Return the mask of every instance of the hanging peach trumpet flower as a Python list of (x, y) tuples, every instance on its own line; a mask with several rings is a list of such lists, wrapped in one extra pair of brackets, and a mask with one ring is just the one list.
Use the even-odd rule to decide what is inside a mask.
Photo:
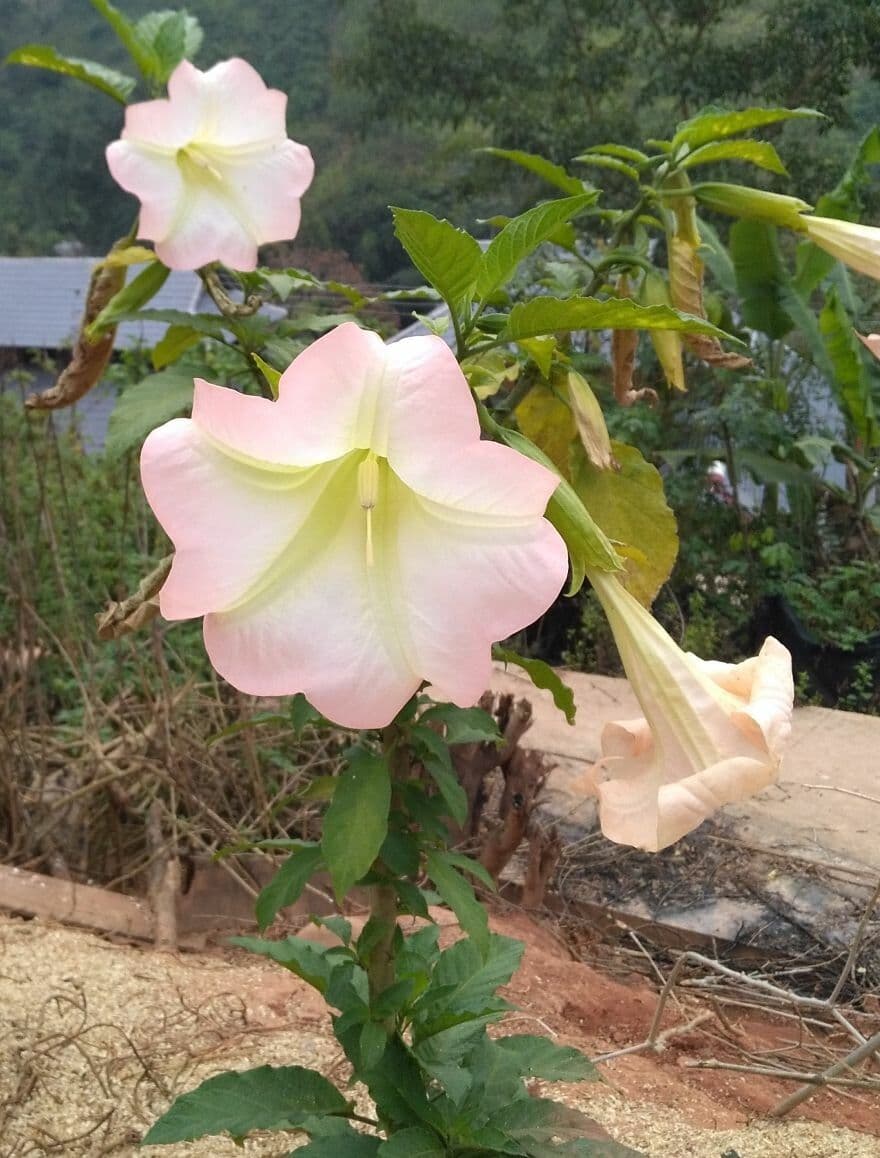
[(300, 223), (300, 198), (311, 183), (315, 167), (309, 149), (288, 138), (285, 124), (286, 94), (267, 88), (257, 72), (241, 58), (219, 63), (204, 73), (185, 60), (175, 70), (168, 81), (168, 98), (128, 106), (121, 139), (112, 143), (105, 152), (113, 179), (141, 201), (139, 236), (154, 241), (158, 257), (171, 269), (195, 269), (217, 260), (238, 271), (256, 267), (258, 245), (294, 238)]
[(780, 642), (769, 636), (758, 655), (738, 664), (711, 662), (681, 651), (650, 613), (611, 575), (596, 571), (589, 576), (611, 624), (627, 676), (643, 710), (644, 718), (606, 724), (602, 736), (602, 757), (589, 773), (590, 787), (598, 797), (602, 831), (610, 840), (649, 851), (659, 851), (686, 835), (722, 806), (748, 798), (777, 780), (781, 750), (790, 734), (794, 692), (790, 653)]
[(799, 219), (810, 241), (856, 271), (874, 279), (880, 279), (880, 228), (847, 221), (804, 214)]
[(214, 668), (236, 688), (259, 696), (303, 693), (326, 716), (345, 727), (364, 728), (387, 725), (425, 680), (437, 699), (473, 705), (490, 681), (492, 644), (530, 623), (552, 603), (566, 578), (568, 562), (564, 542), (542, 514), (559, 480), (552, 472), (508, 448), (480, 440), (477, 415), (465, 380), (451, 350), (437, 337), (418, 337), (385, 346), (377, 335), (348, 322), (321, 338), (296, 358), (280, 379), (278, 401), (269, 401), (197, 380), (192, 419), (171, 420), (148, 436), (141, 456), (142, 479), (149, 503), (177, 548), (172, 570), (160, 594), (160, 611), (169, 620), (204, 616), (204, 640)]

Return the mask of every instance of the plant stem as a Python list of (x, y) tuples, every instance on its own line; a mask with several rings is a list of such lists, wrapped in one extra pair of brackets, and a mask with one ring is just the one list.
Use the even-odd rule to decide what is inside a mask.
[[(397, 893), (393, 884), (383, 882), (372, 886), (370, 892), (370, 921), (377, 926), (378, 937), (370, 952), (367, 970), (371, 1002), (395, 982), (395, 935), (397, 931), (398, 904)], [(409, 762), (405, 747), (400, 743), (401, 731), (397, 725), (392, 724), (383, 730), (383, 747), (389, 766), (393, 792), (394, 784), (405, 779), (409, 771)], [(394, 1018), (385, 1025), (389, 1032), (394, 1031)], [(384, 872), (386, 867), (378, 860), (375, 866), (377, 870)]]

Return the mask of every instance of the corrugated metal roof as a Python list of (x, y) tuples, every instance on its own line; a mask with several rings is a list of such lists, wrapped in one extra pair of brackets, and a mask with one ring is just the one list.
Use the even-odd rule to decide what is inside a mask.
[[(70, 346), (78, 331), (84, 308), (86, 292), (93, 269), (100, 259), (96, 257), (0, 257), (0, 347), (54, 350)], [(202, 302), (202, 285), (197, 275), (190, 271), (172, 271), (159, 293), (149, 304), (150, 308), (168, 308), (194, 312), (200, 308), (215, 312), (213, 304)], [(166, 331), (165, 323), (147, 322), (127, 322), (119, 326), (114, 347), (121, 348), (141, 344), (154, 345)]]

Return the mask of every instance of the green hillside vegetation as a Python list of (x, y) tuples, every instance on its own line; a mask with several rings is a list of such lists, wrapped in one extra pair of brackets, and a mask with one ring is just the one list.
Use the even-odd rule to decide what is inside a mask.
[[(589, 145), (613, 139), (637, 144), (708, 102), (806, 104), (828, 113), (828, 123), (797, 122), (781, 130), (796, 190), (807, 198), (833, 184), (857, 140), (880, 118), (879, 61), (872, 49), (880, 40), (880, 11), (871, 0), (851, 0), (845, 6), (802, 0), (781, 7), (772, 0), (637, 2), (623, 6), (604, 0), (450, 0), (442, 5), (394, 0), (263, 0), (248, 6), (229, 0), (192, 0), (188, 7), (204, 26), (205, 39), (196, 61), (204, 67), (235, 53), (252, 61), (269, 84), (288, 91), (291, 135), (311, 146), (318, 174), (307, 199), (299, 245), (345, 252), (372, 280), (392, 277), (407, 263), (392, 233), (387, 204), (416, 205), (472, 226), (477, 218), (520, 209), (536, 192), (527, 178), (474, 151), (486, 144), (532, 150), (565, 162)], [(61, 240), (78, 240), (92, 253), (106, 248), (130, 223), (135, 204), (119, 195), (106, 170), (102, 151), (121, 126), (121, 108), (108, 97), (54, 74), (12, 66), (0, 70), (0, 100), (6, 113), (0, 131), (0, 168), (5, 174), (0, 253), (46, 254)], [(122, 48), (88, 0), (46, 0), (9, 7), (4, 20), (2, 53), (25, 43), (51, 43), (64, 53), (127, 68)], [(128, 0), (123, 9), (134, 18), (157, 6), (149, 0)], [(603, 186), (613, 190), (616, 174), (602, 173)]]

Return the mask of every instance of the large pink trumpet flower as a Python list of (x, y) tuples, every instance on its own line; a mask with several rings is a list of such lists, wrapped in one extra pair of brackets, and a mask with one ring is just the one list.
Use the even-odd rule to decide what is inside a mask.
[(598, 796), (602, 831), (610, 840), (649, 851), (661, 850), (691, 831), (721, 807), (756, 794), (777, 779), (781, 750), (790, 733), (793, 701), (791, 658), (787, 648), (769, 636), (758, 655), (736, 665), (704, 661), (680, 650), (651, 614), (610, 574), (592, 573), (589, 577), (610, 621), (629, 682), (644, 712), (644, 718), (606, 724), (602, 736), (602, 757), (589, 774), (589, 786)]
[(468, 386), (450, 349), (437, 337), (416, 337), (386, 347), (378, 336), (349, 322), (328, 333), (296, 358), (280, 379), (278, 401), (269, 401), (197, 380), (192, 419), (175, 419), (151, 433), (142, 449), (141, 470), (148, 501), (176, 546), (173, 568), (160, 594), (160, 611), (168, 620), (204, 616), (204, 637), (211, 661), (220, 674), (243, 692), (271, 697), (301, 692), (326, 716), (343, 726), (363, 728), (385, 726), (425, 680), (437, 699), (472, 705), (490, 683), (491, 644), (530, 623), (552, 603), (567, 576), (565, 543), (542, 515), (558, 480), (553, 473), (510, 449), (482, 440)]
[(128, 106), (121, 139), (112, 143), (105, 154), (114, 180), (140, 200), (139, 237), (153, 240), (160, 260), (172, 269), (195, 269), (217, 260), (236, 270), (250, 270), (256, 267), (258, 245), (294, 238), (300, 223), (300, 198), (311, 183), (315, 166), (308, 148), (287, 138), (285, 119), (287, 95), (267, 88), (257, 72), (242, 59), (231, 59), (203, 72), (184, 60), (168, 79), (168, 98)]

